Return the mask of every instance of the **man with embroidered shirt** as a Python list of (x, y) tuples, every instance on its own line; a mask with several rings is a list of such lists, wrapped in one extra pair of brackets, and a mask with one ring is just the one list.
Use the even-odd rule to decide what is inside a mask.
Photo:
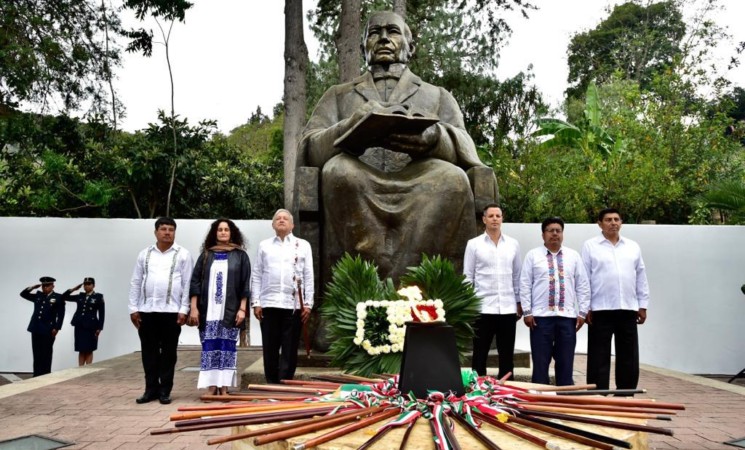
[(503, 217), (502, 209), (495, 202), (484, 207), (482, 220), (485, 225), (485, 233), (470, 240), (467, 244), (464, 256), (464, 277), (473, 284), (476, 294), (482, 300), (481, 313), (474, 326), (475, 332), (473, 344), (472, 368), (481, 376), (486, 375), (488, 353), (495, 336), (499, 360), (499, 379), (514, 371), (514, 350), (516, 327), (516, 321), (520, 319), (523, 313), (519, 297), (519, 284), (521, 265), (521, 254), (519, 242), (501, 232)]
[(520, 295), (524, 316), (524, 322), (530, 329), (530, 337), (533, 366), (532, 383), (549, 384), (549, 366), (553, 356), (555, 363), (556, 386), (573, 385), (573, 364), (576, 341), (576, 334), (583, 325), (590, 306), (590, 288), (585, 268), (578, 252), (562, 245), (563, 241), (564, 221), (558, 217), (551, 217), (544, 220), (541, 226), (544, 245), (531, 250), (527, 253), (522, 267), (520, 281)]
[(256, 262), (253, 266), (251, 280), (251, 303), (255, 316), (260, 322), (262, 338), (264, 372), (267, 383), (278, 383), (282, 380), (291, 380), (294, 376), (296, 366), (301, 324), (308, 321), (313, 306), (314, 288), (313, 260), (310, 243), (293, 235), (294, 222), (291, 213), (284, 209), (278, 209), (272, 218), (272, 225), (277, 236), (262, 241), (259, 245)]
[(598, 222), (602, 235), (585, 241), (581, 253), (590, 280), (591, 292), (591, 310), (587, 317), (588, 334), (587, 383), (596, 384), (598, 389), (609, 389), (611, 349), (611, 342), (614, 336), (616, 358), (615, 375), (617, 389), (636, 389), (639, 377), (639, 358), (637, 326), (646, 323), (649, 289), (645, 266), (639, 245), (633, 240), (620, 236), (622, 220), (618, 209), (608, 208), (599, 211)]
[(139, 405), (157, 399), (163, 404), (171, 403), (170, 393), (172, 389), (177, 353), (178, 339), (189, 312), (190, 301), (188, 295), (193, 263), (189, 251), (175, 243), (176, 223), (171, 217), (161, 217), (155, 221), (156, 244), (148, 247), (140, 252), (132, 276), (129, 295), (129, 309), (131, 321), (137, 329), (141, 344), (142, 361), (145, 374), (146, 385), (144, 394), (135, 400)]
[[(34, 303), (34, 310), (27, 329), (32, 335), (33, 369), (33, 377), (47, 374), (51, 372), (53, 352), (53, 346), (57, 335), (62, 326), (65, 315), (65, 303), (61, 298), (60, 294), (54, 292), (54, 284), (56, 280), (51, 277), (45, 276), (40, 278), (40, 283), (26, 288), (20, 293), (21, 297)], [(32, 294), (31, 291), (40, 287), (41, 289)]]

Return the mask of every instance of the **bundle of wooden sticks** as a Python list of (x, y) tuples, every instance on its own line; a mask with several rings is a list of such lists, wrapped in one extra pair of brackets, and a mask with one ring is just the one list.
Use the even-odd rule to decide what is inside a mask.
[[(170, 416), (175, 427), (151, 431), (151, 435), (210, 429), (236, 427), (231, 435), (209, 439), (207, 444), (219, 444), (232, 441), (253, 439), (253, 445), (258, 446), (279, 441), (293, 441), (292, 448), (296, 450), (313, 448), (333, 440), (355, 435), (359, 449), (378, 448), (407, 448), (415, 424), (428, 423), (430, 436), (438, 450), (467, 448), (459, 442), (476, 440), (489, 449), (500, 449), (494, 438), (496, 431), (541, 448), (558, 449), (580, 445), (598, 449), (633, 448), (631, 443), (614, 435), (613, 430), (672, 435), (672, 430), (645, 424), (650, 420), (670, 420), (684, 405), (630, 397), (634, 394), (644, 394), (645, 390), (595, 390), (593, 385), (559, 387), (514, 383), (489, 377), (475, 377), (461, 398), (447, 393), (431, 392), (427, 399), (417, 399), (397, 391), (397, 376), (386, 376), (376, 379), (340, 375), (318, 377), (312, 381), (287, 380), (281, 385), (249, 385), (247, 391), (227, 396), (202, 396), (202, 401), (223, 403), (179, 407), (179, 412)], [(387, 438), (381, 447), (381, 439), (394, 430), (400, 430), (394, 439)]]

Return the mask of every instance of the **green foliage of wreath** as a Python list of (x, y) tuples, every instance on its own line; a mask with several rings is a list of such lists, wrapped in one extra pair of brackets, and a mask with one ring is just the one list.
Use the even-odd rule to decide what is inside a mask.
[[(371, 355), (353, 342), (357, 328), (357, 303), (369, 300), (401, 300), (391, 279), (380, 281), (376, 266), (369, 262), (347, 254), (334, 266), (332, 280), (327, 286), (321, 313), (328, 323), (329, 339), (331, 343), (328, 353), (333, 358), (331, 364), (346, 372), (364, 376), (387, 373), (399, 373), (402, 353)], [(480, 299), (476, 296), (472, 284), (464, 282), (464, 276), (456, 273), (452, 263), (438, 256), (432, 257), (423, 254), (420, 266), (408, 268), (408, 272), (401, 278), (401, 287), (415, 285), (419, 287), (424, 299), (441, 299), (444, 305), (446, 322), (455, 329), (458, 350), (462, 362), (464, 353), (472, 349), (473, 325), (480, 311)]]

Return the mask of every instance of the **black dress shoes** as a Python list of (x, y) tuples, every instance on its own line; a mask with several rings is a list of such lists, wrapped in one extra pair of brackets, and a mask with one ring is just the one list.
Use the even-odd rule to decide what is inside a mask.
[(158, 396), (152, 394), (146, 393), (145, 392), (142, 396), (136, 399), (136, 403), (138, 404), (142, 404), (147, 403), (154, 400), (158, 398)]
[(159, 400), (160, 403), (164, 405), (170, 404), (172, 401), (169, 395), (160, 395)]

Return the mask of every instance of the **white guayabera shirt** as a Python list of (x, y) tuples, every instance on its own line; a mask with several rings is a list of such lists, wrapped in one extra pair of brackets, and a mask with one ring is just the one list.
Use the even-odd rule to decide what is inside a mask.
[(303, 307), (313, 308), (314, 286), (313, 261), (311, 247), (307, 241), (296, 237), (292, 234), (288, 234), (283, 240), (276, 236), (262, 241), (259, 245), (256, 262), (252, 265), (251, 286), (251, 306), (266, 308), (300, 309), (298, 293), (298, 279), (302, 293)]

